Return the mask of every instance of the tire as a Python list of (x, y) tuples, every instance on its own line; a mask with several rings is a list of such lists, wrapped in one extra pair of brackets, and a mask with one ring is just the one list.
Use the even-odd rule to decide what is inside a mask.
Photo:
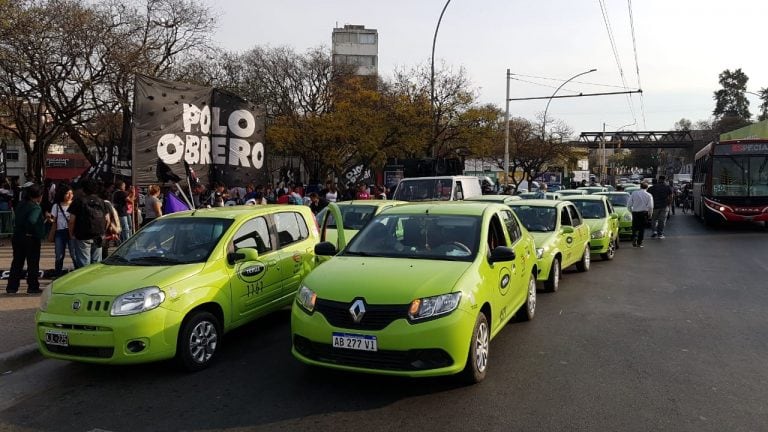
[(461, 380), (468, 384), (475, 384), (483, 381), (486, 375), (489, 355), (490, 331), (487, 318), (483, 312), (480, 312), (476, 319), (471, 339), (466, 363), (461, 375)]
[(616, 241), (612, 240), (609, 245), (608, 249), (606, 252), (601, 254), (602, 259), (607, 261), (611, 260), (615, 257), (616, 249), (616, 245), (615, 247)]
[(591, 259), (590, 258), (590, 250), (589, 243), (586, 247), (583, 255), (581, 261), (576, 264), (576, 267), (579, 272), (585, 272), (589, 271)]
[(219, 340), (221, 333), (221, 325), (216, 317), (208, 311), (196, 311), (186, 317), (180, 330), (177, 342), (177, 359), (181, 366), (188, 371), (192, 372), (201, 370), (207, 367), (213, 361), (217, 349), (219, 345)]
[(549, 292), (557, 292), (559, 288), (561, 273), (561, 268), (559, 259), (555, 258), (552, 263), (550, 273), (548, 279), (544, 283), (545, 290)]
[(526, 301), (516, 313), (516, 320), (522, 322), (531, 320), (534, 318), (536, 309), (536, 282), (534, 274), (530, 274), (526, 295)]

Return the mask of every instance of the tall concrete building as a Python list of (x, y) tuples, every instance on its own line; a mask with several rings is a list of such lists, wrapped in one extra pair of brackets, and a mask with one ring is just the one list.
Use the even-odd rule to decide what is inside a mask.
[(357, 66), (357, 75), (376, 76), (378, 72), (378, 32), (374, 29), (367, 29), (362, 25), (344, 25), (344, 28), (334, 28), (332, 35), (332, 54), (334, 64), (347, 64)]

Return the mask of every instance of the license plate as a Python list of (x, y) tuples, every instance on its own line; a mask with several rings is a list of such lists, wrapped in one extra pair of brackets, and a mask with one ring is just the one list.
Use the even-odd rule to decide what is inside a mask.
[(64, 346), (64, 347), (68, 346), (68, 333), (61, 331), (49, 331), (51, 330), (45, 332), (45, 342), (51, 345)]
[(377, 340), (376, 336), (341, 333), (337, 333), (333, 332), (333, 347), (337, 348), (367, 351), (377, 351)]

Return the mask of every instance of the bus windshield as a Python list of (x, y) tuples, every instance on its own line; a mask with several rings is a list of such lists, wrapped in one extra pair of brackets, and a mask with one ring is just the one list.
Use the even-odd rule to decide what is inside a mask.
[(761, 155), (759, 156), (716, 156), (713, 161), (712, 172), (712, 196), (731, 196), (735, 197), (754, 196), (768, 196), (768, 156)]

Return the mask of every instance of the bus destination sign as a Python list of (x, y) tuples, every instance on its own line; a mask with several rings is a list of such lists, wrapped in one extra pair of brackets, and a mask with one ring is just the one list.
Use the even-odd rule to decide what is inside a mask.
[(768, 154), (768, 142), (762, 142), (758, 143), (744, 143), (722, 144), (714, 147), (714, 155), (764, 155)]

